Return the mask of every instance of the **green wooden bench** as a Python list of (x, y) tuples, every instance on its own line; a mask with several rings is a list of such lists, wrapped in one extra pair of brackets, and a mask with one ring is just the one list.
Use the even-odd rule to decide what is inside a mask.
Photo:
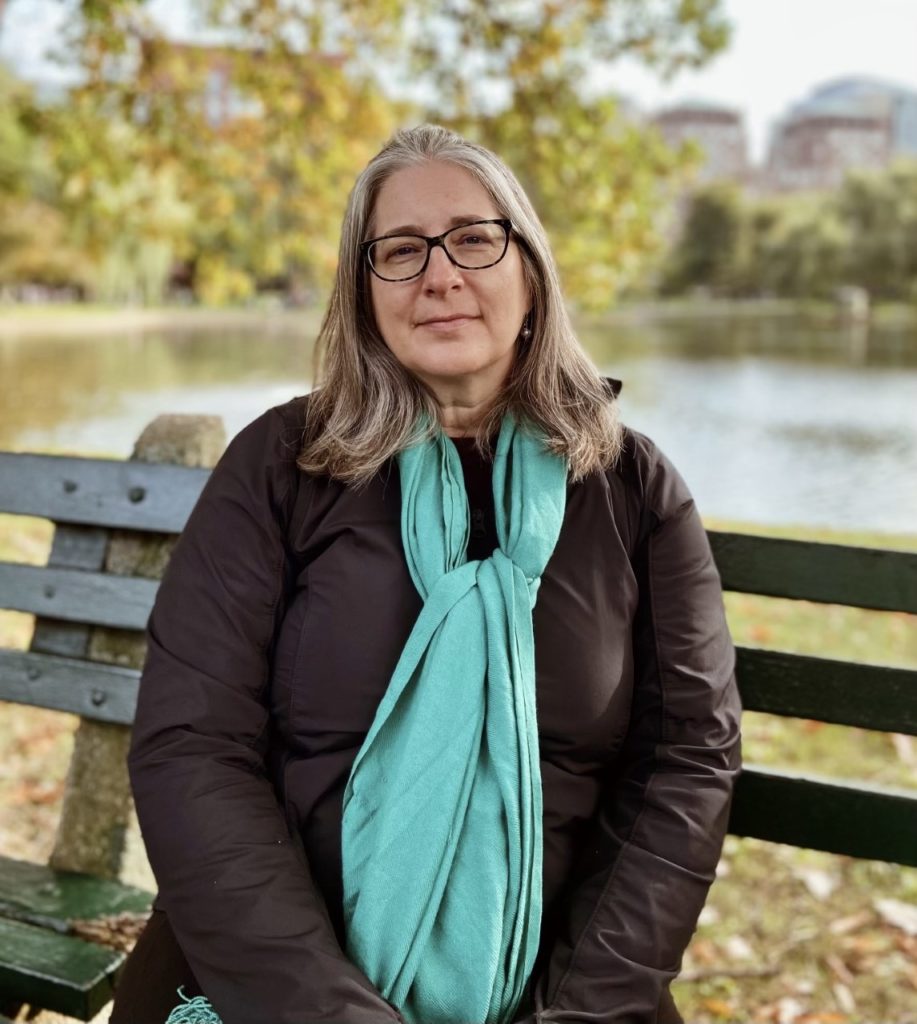
[[(0, 513), (43, 517), (55, 523), (53, 546), (47, 567), (0, 562), (0, 607), (35, 614), (37, 628), (29, 651), (0, 650), (0, 699), (74, 713), (82, 717), (55, 852), (48, 866), (27, 864), (0, 856), (0, 1011), (24, 1002), (87, 1020), (109, 1000), (125, 953), (87, 940), (92, 923), (120, 913), (146, 914), (151, 894), (118, 881), (125, 828), (127, 782), (123, 759), (136, 699), (143, 630), (171, 543), (182, 528), (209, 470), (184, 466), (0, 453)], [(917, 865), (917, 795), (747, 766), (740, 778), (730, 826), (736, 834), (860, 857)], [(917, 555), (713, 532), (709, 534), (726, 590), (917, 614)], [(917, 734), (917, 672), (742, 647), (737, 653), (740, 684), (746, 709), (898, 733)], [(107, 805), (94, 798), (103, 780), (116, 793)], [(129, 661), (133, 667), (99, 661), (106, 650)], [(100, 743), (109, 762), (99, 768)]]
[[(734, 834), (851, 856), (917, 866), (917, 793), (762, 768), (746, 764), (738, 783), (729, 828)], [(709, 537), (725, 590), (875, 610), (917, 614), (917, 554), (710, 531)], [(744, 709), (890, 733), (917, 734), (917, 671), (774, 651), (738, 647), (737, 672)]]
[(47, 866), (0, 856), (0, 1012), (15, 1015), (24, 1004), (88, 1021), (109, 1003), (126, 951), (148, 916), (153, 896), (147, 888), (121, 882), (131, 843), (140, 853), (149, 889), (154, 885), (132, 818), (125, 761), (144, 650), (143, 630), (170, 550), (209, 474), (209, 469), (156, 463), (156, 459), (212, 465), (224, 445), (223, 425), (214, 417), (161, 417), (142, 433), (133, 460), (123, 461), (0, 453), (0, 513), (44, 518), (55, 524), (51, 552), (45, 567), (0, 560), (0, 608), (34, 614), (35, 628), (29, 650), (0, 649), (0, 699), (80, 715), (53, 854)]

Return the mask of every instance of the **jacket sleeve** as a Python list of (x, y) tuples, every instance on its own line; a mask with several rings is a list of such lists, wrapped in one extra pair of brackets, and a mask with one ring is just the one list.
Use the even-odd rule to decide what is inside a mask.
[(671, 464), (645, 438), (630, 434), (642, 494), (640, 539), (632, 559), (640, 594), (633, 630), (634, 692), (628, 736), (583, 851), (559, 934), (534, 982), (534, 1021), (600, 1024), (653, 1024), (680, 1020), (668, 990), (696, 924), (715, 871), (726, 830), (731, 793), (740, 762), (740, 705), (734, 675), (734, 652), (725, 621), (720, 582), (704, 529), (686, 486)]
[(300, 1024), (305, 1020), (338, 1024), (384, 1024), (401, 1018), (342, 952), (299, 843), (293, 842), (265, 765), (270, 726), (267, 705), (270, 654), (283, 599), (286, 568), (284, 520), (294, 496), (295, 462), (282, 443), (282, 413), (273, 409), (245, 428), (232, 442), (209, 479), (176, 546), (148, 623), (148, 646), (129, 758), (130, 776), (144, 839), (160, 891), (158, 900), (198, 981), (225, 1024)]

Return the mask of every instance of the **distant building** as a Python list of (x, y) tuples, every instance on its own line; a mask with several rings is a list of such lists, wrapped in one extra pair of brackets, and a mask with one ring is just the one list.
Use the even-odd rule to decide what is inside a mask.
[(750, 171), (747, 137), (742, 113), (730, 108), (701, 102), (687, 102), (658, 111), (651, 119), (668, 144), (675, 147), (689, 140), (697, 143), (704, 152), (704, 161), (699, 173), (699, 180), (703, 183), (726, 180), (742, 183), (747, 182)]
[[(210, 127), (218, 129), (242, 117), (258, 117), (262, 113), (260, 104), (243, 93), (234, 84), (240, 52), (228, 46), (191, 43), (152, 38), (141, 41), (141, 73), (154, 93), (183, 95), (187, 100), (198, 105)], [(141, 103), (140, 117), (144, 116)]]
[(859, 169), (882, 169), (897, 157), (917, 157), (917, 92), (874, 79), (848, 78), (832, 81), (818, 88), (804, 101), (796, 105), (776, 127), (771, 142), (765, 177), (768, 187), (777, 191), (833, 189), (839, 185), (848, 171)]

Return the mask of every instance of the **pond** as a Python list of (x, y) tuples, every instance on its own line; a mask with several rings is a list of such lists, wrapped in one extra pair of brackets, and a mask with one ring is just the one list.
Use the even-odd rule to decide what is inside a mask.
[[(650, 435), (682, 471), (705, 516), (749, 522), (911, 533), (917, 531), (917, 330), (816, 323), (786, 316), (582, 323), (579, 336), (604, 374), (624, 380), (621, 402), (625, 423)], [(247, 323), (216, 329), (127, 330), (94, 338), (50, 335), (0, 339), (0, 448), (126, 456), (144, 425), (161, 412), (219, 414), (230, 436), (268, 407), (308, 390), (315, 317), (306, 317), (297, 329), (287, 317), (276, 331)]]

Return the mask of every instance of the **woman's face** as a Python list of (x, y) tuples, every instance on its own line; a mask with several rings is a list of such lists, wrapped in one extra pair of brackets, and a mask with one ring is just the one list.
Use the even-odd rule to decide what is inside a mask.
[[(506, 378), (514, 358), (516, 342), (530, 304), (520, 253), (512, 239), (501, 262), (482, 269), (463, 270), (451, 263), (442, 247), (433, 247), (425, 272), (409, 281), (389, 282), (370, 274), (372, 306), (378, 328), (389, 349), (405, 368), (429, 385), (436, 394), (457, 388), (481, 394), (496, 393)], [(398, 233), (437, 236), (459, 223), (502, 217), (489, 195), (468, 170), (449, 163), (431, 162), (398, 170), (385, 181), (378, 195), (372, 219), (373, 238)]]

